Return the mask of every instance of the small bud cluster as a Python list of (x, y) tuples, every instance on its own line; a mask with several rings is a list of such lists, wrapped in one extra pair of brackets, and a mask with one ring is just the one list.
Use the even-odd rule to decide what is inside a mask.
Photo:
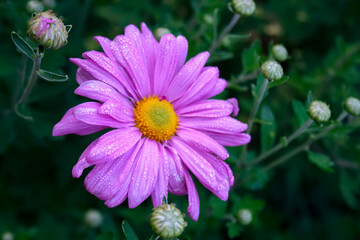
[(10, 232), (4, 232), (2, 235), (1, 240), (14, 240), (14, 235)]
[(153, 210), (150, 219), (150, 223), (152, 227), (154, 232), (161, 237), (165, 239), (172, 239), (177, 237), (181, 235), (187, 225), (182, 214), (181, 214), (180, 210), (175, 207), (175, 204), (162, 204)]
[(102, 214), (97, 210), (93, 209), (91, 209), (87, 211), (84, 216), (84, 222), (89, 226), (93, 228), (99, 227), (102, 224), (103, 220)]
[(240, 209), (237, 213), (237, 217), (240, 223), (244, 225), (249, 225), (252, 221), (252, 213), (249, 209), (243, 208), (245, 209)]
[(282, 78), (283, 74), (283, 69), (280, 64), (273, 60), (268, 60), (264, 62), (261, 67), (261, 71), (265, 78), (269, 79), (270, 81), (274, 80), (278, 80)]
[(232, 6), (235, 12), (242, 15), (247, 16), (251, 15), (255, 12), (256, 6), (255, 2), (252, 0), (232, 0)]
[(274, 45), (272, 49), (272, 53), (275, 59), (281, 62), (286, 61), (288, 57), (288, 52), (286, 48), (281, 44), (277, 44), (275, 45)]
[(159, 28), (157, 28), (154, 32), (155, 37), (159, 40), (160, 40), (163, 35), (171, 33), (169, 29), (161, 27)]
[(354, 116), (360, 116), (360, 100), (354, 97), (348, 97), (345, 102), (345, 108), (349, 114), (353, 115)]
[(43, 12), (35, 13), (35, 16), (30, 19), (28, 23), (28, 29), (27, 33), (32, 40), (46, 48), (55, 49), (59, 49), (67, 43), (68, 33), (65, 26), (61, 20), (61, 19), (57, 18), (55, 13), (50, 10), (49, 11)]
[(312, 101), (309, 106), (308, 109), (308, 113), (311, 119), (312, 118), (314, 121), (319, 122), (319, 123), (328, 121), (330, 119), (331, 113), (329, 106), (325, 103), (320, 101)]

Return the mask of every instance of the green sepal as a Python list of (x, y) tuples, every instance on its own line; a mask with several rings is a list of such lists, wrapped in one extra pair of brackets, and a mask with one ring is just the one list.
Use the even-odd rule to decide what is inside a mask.
[(130, 225), (125, 219), (124, 221), (123, 221), (121, 226), (124, 233), (126, 239), (129, 240), (138, 240), (138, 238), (134, 231)]
[(34, 51), (28, 43), (15, 32), (13, 31), (11, 34), (11, 38), (15, 45), (20, 51), (22, 53), (34, 61), (35, 59), (35, 53)]
[(41, 69), (37, 72), (38, 76), (47, 81), (54, 82), (64, 82), (68, 80), (68, 75), (62, 75), (47, 71)]

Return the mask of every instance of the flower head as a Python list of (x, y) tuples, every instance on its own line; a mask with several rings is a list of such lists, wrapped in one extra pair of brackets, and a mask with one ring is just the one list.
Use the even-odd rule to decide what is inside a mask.
[(207, 188), (222, 200), (227, 200), (229, 189), (234, 180), (233, 173), (224, 160), (230, 156), (223, 146), (236, 146), (246, 144), (250, 141), (250, 136), (244, 133), (248, 126), (230, 117), (238, 112), (237, 99), (222, 100), (208, 99), (223, 91), (226, 86), (226, 81), (220, 78), (217, 67), (204, 67), (210, 53), (202, 52), (185, 63), (188, 47), (187, 40), (182, 36), (175, 37), (171, 34), (164, 34), (159, 43), (146, 25), (142, 23), (141, 30), (132, 25), (127, 26), (124, 35), (119, 35), (112, 41), (103, 37), (94, 37), (105, 52), (90, 51), (83, 54), (84, 59), (70, 59), (78, 65), (77, 80), (80, 85), (75, 91), (76, 94), (95, 100), (78, 105), (70, 109), (53, 129), (53, 136), (69, 134), (87, 135), (108, 128), (112, 128), (88, 146), (73, 169), (73, 176), (78, 178), (86, 167), (95, 165), (85, 179), (85, 186), (88, 191), (104, 201), (107, 206), (112, 207), (118, 206), (128, 197), (129, 208), (134, 208), (151, 196), (154, 207), (161, 205), (168, 192), (179, 195), (187, 194), (189, 201), (188, 213), (192, 219), (197, 220), (199, 213), (199, 198), (190, 171)]
[(276, 60), (277, 60), (281, 62), (286, 61), (288, 57), (288, 52), (286, 48), (281, 44), (277, 44), (272, 47), (272, 53)]
[(360, 100), (358, 98), (352, 97), (348, 97), (345, 102), (345, 108), (349, 114), (353, 115), (354, 116), (360, 116)]
[(242, 15), (247, 16), (254, 14), (256, 7), (256, 5), (254, 1), (252, 0), (232, 0), (232, 5), (235, 12)]
[(265, 78), (266, 78), (272, 81), (273, 80), (280, 80), (283, 75), (283, 69), (280, 64), (273, 60), (268, 60), (264, 62), (261, 67), (261, 71)]
[(68, 33), (65, 26), (61, 20), (61, 19), (57, 18), (55, 12), (54, 14), (51, 10), (47, 10), (49, 11), (43, 12), (35, 13), (34, 17), (31, 18), (28, 23), (28, 29), (27, 33), (31, 39), (35, 41), (36, 43), (41, 45), (47, 48), (55, 49), (59, 49), (67, 43)]
[(328, 121), (330, 119), (331, 113), (329, 106), (325, 103), (321, 101), (312, 101), (309, 106), (308, 109), (308, 113), (311, 119), (312, 119), (319, 123)]

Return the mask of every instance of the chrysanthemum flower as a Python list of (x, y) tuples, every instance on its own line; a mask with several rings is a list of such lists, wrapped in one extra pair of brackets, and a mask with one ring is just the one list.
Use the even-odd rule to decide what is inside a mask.
[(96, 165), (85, 178), (85, 188), (104, 202), (109, 207), (119, 206), (127, 197), (130, 208), (135, 208), (151, 195), (154, 207), (161, 205), (163, 197), (167, 197), (168, 192), (178, 195), (188, 195), (189, 202), (188, 213), (192, 219), (197, 220), (199, 215), (199, 198), (190, 172), (208, 189), (222, 200), (227, 200), (229, 189), (233, 184), (234, 178), (231, 170), (224, 160), (230, 156), (224, 146), (236, 146), (246, 144), (250, 141), (250, 136), (242, 132), (247, 129), (247, 125), (234, 119), (230, 115), (236, 115), (239, 110), (236, 99), (222, 100), (208, 99), (222, 92), (226, 86), (226, 81), (220, 78), (218, 68), (204, 66), (209, 56), (208, 52), (200, 53), (185, 63), (188, 47), (187, 40), (182, 36), (175, 37), (171, 34), (164, 35), (158, 43), (147, 26), (143, 23), (140, 31), (133, 25), (126, 26), (125, 35), (119, 35), (112, 41), (103, 37), (94, 37), (105, 52), (90, 51), (83, 54), (84, 59), (71, 59), (79, 68), (77, 72), (77, 82), (81, 85), (75, 90), (76, 94), (96, 100), (80, 104), (68, 110), (60, 122), (56, 124), (53, 130), (53, 136), (69, 134), (86, 135), (108, 128), (112, 129), (94, 141), (86, 148), (72, 172), (77, 179), (88, 166)]

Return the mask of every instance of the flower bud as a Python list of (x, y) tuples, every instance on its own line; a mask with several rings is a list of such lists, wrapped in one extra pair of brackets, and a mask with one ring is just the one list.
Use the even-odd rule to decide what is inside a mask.
[(331, 115), (331, 112), (329, 107), (326, 103), (319, 101), (312, 101), (309, 106), (308, 109), (308, 113), (310, 117), (311, 118), (317, 122), (324, 122), (328, 121)]
[(2, 235), (2, 236), (1, 240), (14, 240), (14, 235), (10, 232), (4, 232)]
[(248, 209), (240, 209), (237, 213), (237, 217), (240, 223), (244, 224), (242, 225), (247, 225), (251, 223), (252, 221), (252, 212)]
[(277, 44), (275, 45), (274, 45), (272, 49), (272, 53), (275, 59), (281, 62), (286, 61), (288, 57), (288, 53), (286, 48), (281, 44)]
[(354, 116), (360, 116), (360, 100), (354, 97), (348, 97), (345, 102), (345, 109), (346, 109), (348, 113)]
[(68, 33), (65, 26), (62, 21), (58, 18), (56, 16), (51, 10), (47, 10), (49, 11), (36, 13), (35, 16), (30, 19), (28, 23), (28, 29), (27, 33), (32, 40), (41, 45), (47, 48), (55, 49), (59, 49), (67, 43)]
[(155, 37), (159, 40), (160, 40), (163, 35), (171, 33), (169, 29), (161, 27), (159, 28), (157, 28), (154, 32)]
[(30, 2), (29, 0), (26, 6), (27, 9), (30, 13), (42, 11), (43, 9), (43, 4), (39, 1), (35, 0), (31, 0)]
[(261, 67), (261, 71), (265, 78), (269, 79), (270, 80), (279, 80), (283, 75), (283, 69), (280, 64), (273, 60), (268, 60), (264, 62)]
[(175, 207), (175, 204), (162, 204), (153, 210), (150, 219), (150, 223), (154, 232), (161, 237), (165, 239), (170, 239), (175, 238), (181, 235), (187, 225), (188, 224), (184, 221), (184, 217), (181, 213), (180, 210)]
[(84, 216), (84, 222), (88, 225), (93, 228), (99, 227), (102, 223), (103, 219), (102, 215), (99, 211), (94, 209), (91, 209), (87, 211)]
[(242, 15), (247, 16), (251, 15), (255, 12), (256, 6), (255, 2), (252, 0), (232, 0), (232, 6), (235, 12)]

